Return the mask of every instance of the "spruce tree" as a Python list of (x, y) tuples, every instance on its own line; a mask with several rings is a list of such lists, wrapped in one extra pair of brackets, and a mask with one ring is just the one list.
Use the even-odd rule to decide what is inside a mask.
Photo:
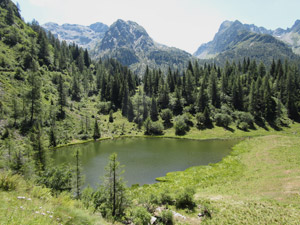
[(156, 100), (153, 96), (152, 98), (151, 104), (150, 115), (152, 121), (157, 121), (158, 119), (158, 112)]
[(113, 110), (110, 110), (109, 115), (109, 122), (112, 123), (114, 122), (113, 114)]
[(132, 102), (131, 98), (129, 98), (128, 103), (128, 108), (127, 117), (129, 122), (132, 122), (134, 118), (135, 114), (134, 116), (134, 111)]
[(77, 148), (75, 155), (75, 163), (76, 161), (75, 170), (75, 174), (74, 185), (76, 197), (77, 199), (81, 199), (81, 186), (82, 186), (84, 182), (83, 178), (81, 165), (80, 158), (80, 154), (78, 149)]
[(47, 154), (46, 150), (44, 146), (43, 135), (42, 129), (39, 123), (35, 123), (34, 127), (33, 125), (33, 130), (31, 135), (30, 138), (33, 154), (33, 158), (35, 163), (36, 169), (39, 173), (43, 171), (45, 171), (46, 167), (47, 158)]
[(210, 117), (210, 112), (208, 107), (205, 107), (203, 114), (204, 116), (204, 123), (205, 127), (210, 128), (212, 125), (212, 121)]
[(97, 119), (95, 117), (94, 130), (93, 139), (96, 140), (100, 138), (101, 137), (101, 133), (98, 125)]
[(59, 94), (58, 98), (59, 110), (60, 110), (58, 116), (59, 119), (64, 119), (65, 117), (65, 113), (64, 108), (67, 104), (65, 88), (64, 89), (64, 84), (63, 80), (62, 75), (59, 76), (58, 87), (58, 94)]
[(27, 94), (27, 98), (29, 102), (30, 108), (30, 124), (32, 125), (34, 121), (38, 116), (41, 110), (41, 86), (42, 86), (40, 78), (38, 74), (34, 72), (31, 72), (28, 79), (29, 80), (30, 88), (29, 92)]

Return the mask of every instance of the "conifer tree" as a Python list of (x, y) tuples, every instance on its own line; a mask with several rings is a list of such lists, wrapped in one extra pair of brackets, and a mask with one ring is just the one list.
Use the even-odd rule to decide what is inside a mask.
[(84, 182), (83, 178), (81, 165), (80, 158), (80, 154), (78, 149), (77, 148), (75, 155), (75, 163), (76, 161), (75, 170), (75, 191), (76, 197), (77, 199), (81, 199), (81, 186), (82, 186)]
[(32, 133), (30, 137), (32, 148), (33, 154), (33, 158), (35, 162), (36, 170), (39, 172), (45, 171), (46, 168), (47, 154), (46, 150), (44, 146), (43, 135), (42, 129), (39, 123), (38, 122), (33, 126), (33, 130)]
[(175, 103), (173, 107), (173, 111), (174, 115), (178, 115), (182, 114), (183, 107), (182, 105), (181, 98), (181, 94), (179, 89), (177, 87), (175, 90)]
[(109, 115), (109, 122), (112, 123), (114, 122), (113, 114), (113, 110), (110, 110)]
[(33, 72), (31, 72), (29, 76), (29, 80), (30, 88), (29, 92), (27, 93), (27, 97), (29, 102), (30, 108), (30, 124), (32, 125), (34, 120), (36, 119), (41, 110), (41, 91), (40, 93), (41, 85), (41, 81), (37, 73)]
[(101, 137), (101, 133), (98, 125), (97, 119), (95, 117), (94, 130), (93, 139), (96, 140), (100, 138)]
[(58, 103), (60, 107), (59, 109), (60, 109), (58, 116), (59, 119), (64, 119), (65, 117), (65, 113), (64, 108), (67, 104), (65, 88), (64, 89), (64, 84), (63, 80), (62, 75), (59, 76), (58, 85), (58, 95), (59, 93)]
[(54, 124), (52, 125), (51, 126), (49, 137), (49, 146), (54, 147), (55, 147), (57, 146), (57, 142), (56, 135), (55, 125)]
[(208, 107), (205, 107), (203, 114), (204, 116), (204, 125), (209, 128), (210, 127), (212, 126), (212, 121), (210, 117), (210, 112)]
[(152, 121), (157, 121), (158, 119), (158, 112), (156, 100), (153, 96), (152, 98), (151, 104), (150, 115)]
[(109, 157), (109, 162), (106, 168), (105, 167), (106, 173), (104, 179), (104, 187), (103, 189), (105, 193), (104, 198), (104, 202), (110, 213), (113, 218), (120, 218), (124, 215), (126, 203), (127, 203), (126, 198), (126, 186), (123, 180), (122, 173), (123, 175), (122, 167), (118, 161), (117, 160), (117, 155), (118, 154), (114, 153)]
[(132, 122), (134, 118), (134, 111), (132, 101), (130, 97), (128, 100), (128, 108), (127, 117), (129, 122)]
[(210, 77), (210, 81), (209, 85), (210, 89), (209, 88), (210, 93), (211, 103), (214, 107), (219, 108), (220, 108), (220, 98), (217, 85), (217, 78), (215, 70), (214, 72), (213, 70)]

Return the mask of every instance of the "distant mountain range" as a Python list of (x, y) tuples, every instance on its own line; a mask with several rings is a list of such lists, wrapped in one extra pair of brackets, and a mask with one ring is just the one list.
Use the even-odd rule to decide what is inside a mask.
[(61, 40), (65, 40), (69, 43), (73, 42), (84, 48), (87, 48), (94, 59), (105, 58), (110, 57), (115, 58), (123, 64), (128, 66), (137, 73), (143, 74), (147, 65), (151, 68), (159, 68), (164, 71), (170, 67), (181, 71), (187, 64), (189, 60), (204, 59), (211, 59), (218, 64), (223, 64), (227, 60), (231, 61), (233, 60), (237, 61), (245, 57), (249, 57), (269, 64), (273, 59), (299, 59), (296, 54), (300, 54), (300, 20), (297, 20), (293, 26), (285, 30), (280, 28), (274, 30), (269, 30), (263, 27), (258, 27), (252, 24), (243, 24), (237, 20), (235, 21), (225, 21), (221, 25), (213, 40), (200, 46), (193, 56), (185, 51), (175, 48), (168, 47), (164, 45), (157, 43), (152, 39), (144, 28), (135, 22), (129, 21), (118, 20), (110, 26), (99, 22), (89, 26), (85, 26), (73, 24), (66, 24), (60, 25), (53, 23), (47, 23), (42, 26), (46, 29), (50, 31)]
[(291, 28), (285, 30), (280, 28), (273, 31), (262, 27), (258, 27), (252, 24), (243, 24), (237, 20), (235, 21), (224, 21), (221, 25), (213, 40), (205, 44), (202, 44), (194, 54), (194, 55), (200, 59), (209, 59), (213, 58), (216, 62), (226, 59), (233, 60), (245, 57), (249, 57), (268, 62), (274, 58), (285, 58), (292, 59), (296, 58), (296, 54), (300, 54), (300, 22), (298, 19)]
[(143, 74), (147, 66), (165, 71), (169, 68), (181, 70), (185, 67), (190, 59), (192, 59), (192, 55), (180, 49), (170, 47), (154, 42), (143, 27), (132, 21), (126, 21), (119, 19), (109, 27), (101, 23), (93, 24), (89, 26), (75, 25), (65, 24), (61, 26), (54, 23), (48, 23), (42, 26), (46, 29), (50, 31), (62, 40), (66, 40), (68, 42), (74, 42), (80, 46), (88, 49), (91, 55), (94, 59), (111, 57), (115, 58), (123, 64), (128, 66), (137, 73)]

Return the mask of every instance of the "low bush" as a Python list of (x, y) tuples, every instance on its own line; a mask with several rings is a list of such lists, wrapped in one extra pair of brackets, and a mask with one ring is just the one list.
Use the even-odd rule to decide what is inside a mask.
[(195, 208), (196, 204), (194, 198), (195, 190), (191, 188), (187, 188), (177, 194), (175, 198), (176, 206), (176, 208), (181, 209), (188, 209), (193, 210)]
[(161, 214), (160, 217), (161, 215), (161, 220), (162, 224), (167, 225), (171, 225), (175, 224), (172, 212), (169, 210), (164, 210), (164, 212), (163, 210)]
[(145, 208), (141, 207), (136, 207), (135, 209), (134, 207), (133, 214), (133, 220), (134, 224), (145, 225), (146, 225), (150, 224), (151, 216), (151, 215)]
[(189, 127), (186, 122), (184, 117), (182, 116), (177, 116), (175, 119), (175, 134), (178, 135), (185, 135), (186, 133), (189, 129)]
[(5, 191), (11, 191), (15, 190), (18, 186), (19, 185), (19, 181), (20, 177), (17, 175), (12, 174), (12, 172), (10, 171), (8, 172), (1, 172), (0, 175), (0, 189), (4, 190)]
[(227, 127), (231, 124), (232, 120), (231, 116), (227, 115), (228, 114), (217, 113), (215, 116), (215, 121), (217, 126)]
[(169, 204), (167, 205), (172, 205), (174, 204), (174, 200), (171, 194), (170, 194), (169, 190), (166, 189), (162, 191), (160, 195), (160, 200), (161, 204), (165, 205)]

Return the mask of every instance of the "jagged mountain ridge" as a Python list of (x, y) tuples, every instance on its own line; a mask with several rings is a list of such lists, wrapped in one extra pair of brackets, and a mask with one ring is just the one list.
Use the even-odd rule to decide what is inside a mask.
[(108, 26), (104, 24), (99, 22), (86, 26), (75, 24), (67, 24), (59, 25), (55, 23), (50, 22), (43, 25), (42, 26), (43, 28), (49, 31), (61, 40), (65, 40), (68, 43), (73, 43), (73, 42), (81, 47), (85, 48), (89, 50), (93, 49), (96, 45), (104, 36), (109, 27)]
[(142, 74), (145, 70), (147, 65), (151, 68), (159, 68), (165, 71), (169, 68), (182, 70), (186, 66), (187, 62), (193, 57), (188, 53), (179, 49), (165, 46), (157, 43), (152, 39), (144, 28), (135, 22), (131, 21), (125, 21), (120, 19), (112, 24), (102, 40), (93, 52), (94, 58), (107, 57), (112, 57), (117, 59), (123, 64), (128, 66), (138, 73)]
[[(281, 28), (274, 30), (269, 30), (263, 27), (258, 27), (253, 24), (243, 24), (237, 20), (235, 21), (224, 21), (221, 25), (213, 40), (207, 43), (201, 45), (193, 55), (201, 59), (218, 58), (221, 53), (222, 57), (232, 55), (235, 51), (235, 55), (243, 57), (244, 56), (236, 53), (239, 52), (245, 52), (245, 50), (248, 50), (248, 56), (253, 56), (254, 58), (256, 54), (253, 50), (258, 50), (252, 48), (252, 54), (248, 47), (252, 47), (256, 45), (259, 45), (264, 48), (266, 52), (270, 52), (266, 47), (271, 47), (273, 51), (279, 52), (281, 50), (280, 57), (293, 58), (293, 54), (286, 48), (290, 47), (294, 53), (300, 53), (300, 22), (298, 19), (292, 27), (285, 30)], [(267, 43), (267, 46), (262, 46), (263, 43)], [(259, 54), (258, 58), (262, 58), (263, 56)], [(277, 40), (286, 43), (284, 45)], [(225, 54), (228, 50), (230, 54)], [(262, 54), (266, 57), (266, 53)], [(246, 45), (250, 44), (251, 46)]]
[(50, 31), (61, 39), (65, 40), (69, 43), (74, 42), (83, 48), (87, 48), (94, 59), (114, 57), (123, 64), (128, 66), (137, 73), (143, 74), (147, 66), (153, 69), (159, 69), (165, 71), (169, 68), (181, 70), (185, 67), (190, 59), (192, 59), (192, 55), (182, 50), (172, 47), (168, 47), (164, 45), (157, 43), (152, 39), (144, 28), (135, 22), (131, 21), (126, 21), (119, 19), (109, 27), (102, 26), (100, 30), (95, 29), (96, 25), (101, 23), (93, 24), (87, 27), (86, 26), (65, 24), (61, 26), (54, 23), (49, 23), (42, 25), (45, 29)]

